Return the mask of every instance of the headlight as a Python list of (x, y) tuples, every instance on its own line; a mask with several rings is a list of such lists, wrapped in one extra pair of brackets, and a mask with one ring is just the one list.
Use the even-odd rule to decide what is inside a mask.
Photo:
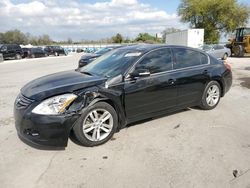
[(52, 97), (43, 101), (32, 110), (32, 113), (46, 115), (55, 115), (63, 113), (65, 110), (77, 97), (75, 94), (62, 94), (64, 95), (60, 95), (53, 97)]
[(96, 59), (98, 58), (96, 57), (92, 58), (91, 58), (87, 61), (91, 62), (95, 60)]

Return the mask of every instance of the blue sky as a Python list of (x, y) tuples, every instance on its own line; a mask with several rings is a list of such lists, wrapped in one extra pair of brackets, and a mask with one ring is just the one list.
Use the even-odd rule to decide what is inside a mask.
[[(167, 11), (169, 13), (175, 13), (178, 6), (180, 2), (179, 0), (170, 0), (166, 1), (162, 0), (139, 0), (139, 2), (149, 4), (153, 6), (154, 7)], [(87, 2), (91, 3), (96, 2), (104, 2), (107, 0), (97, 0), (99, 1), (93, 0), (79, 0), (82, 2)], [(20, 1), (22, 0), (18, 0)]]
[[(147, 32), (153, 35), (162, 31), (166, 28), (171, 27), (182, 29), (188, 28), (188, 24), (181, 23), (176, 10), (181, 0), (170, 0), (166, 1), (162, 0), (37, 0), (33, 1), (29, 0), (0, 0), (0, 32), (4, 32), (11, 29), (18, 29), (24, 32), (28, 32), (34, 35), (48, 34), (55, 40), (65, 40), (68, 38), (72, 38), (73, 40), (90, 39), (98, 39), (107, 38), (119, 33), (126, 37), (132, 38), (141, 32)], [(239, 2), (250, 5), (250, 0), (239, 0)]]
[[(166, 0), (168, 1), (162, 0), (139, 0), (139, 2), (146, 3), (151, 5), (157, 8), (167, 11), (169, 13), (176, 13), (176, 11), (178, 7), (179, 3), (180, 5), (180, 0)], [(238, 2), (250, 5), (250, 0), (238, 0)], [(81, 2), (89, 2), (91, 3), (96, 2), (98, 1), (90, 0), (81, 0)], [(102, 0), (100, 1), (104, 1), (106, 0)]]

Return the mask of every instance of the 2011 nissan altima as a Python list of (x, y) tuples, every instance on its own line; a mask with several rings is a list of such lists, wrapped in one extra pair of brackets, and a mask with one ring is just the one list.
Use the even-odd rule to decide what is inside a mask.
[(114, 133), (132, 122), (160, 115), (181, 109), (194, 106), (199, 106), (203, 109), (208, 110), (215, 108), (220, 100), (230, 88), (232, 83), (232, 75), (230, 66), (200, 50), (179, 46), (155, 45), (135, 45), (116, 49), (102, 56), (79, 70), (62, 72), (42, 77), (32, 81), (23, 87), (15, 102), (14, 109), (15, 123), (18, 134), (21, 139), (38, 145), (66, 147), (71, 130), (79, 142), (85, 146), (96, 146), (104, 143), (110, 139)]

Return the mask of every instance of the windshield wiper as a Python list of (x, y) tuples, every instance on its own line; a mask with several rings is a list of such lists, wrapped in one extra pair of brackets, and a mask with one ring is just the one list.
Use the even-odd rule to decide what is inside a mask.
[(93, 74), (89, 72), (83, 71), (80, 72), (87, 75), (93, 76)]

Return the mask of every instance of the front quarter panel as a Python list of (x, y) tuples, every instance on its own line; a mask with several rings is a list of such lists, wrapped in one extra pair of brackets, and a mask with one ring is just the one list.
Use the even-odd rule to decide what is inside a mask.
[(109, 103), (116, 110), (118, 117), (119, 121), (118, 130), (126, 125), (126, 118), (124, 110), (123, 97), (123, 87), (122, 83), (117, 85), (108, 87), (105, 87), (105, 85), (96, 86), (77, 91), (76, 94), (79, 96), (77, 100), (70, 106), (69, 110), (75, 110), (75, 112), (81, 115), (88, 107), (93, 105), (101, 101)]

